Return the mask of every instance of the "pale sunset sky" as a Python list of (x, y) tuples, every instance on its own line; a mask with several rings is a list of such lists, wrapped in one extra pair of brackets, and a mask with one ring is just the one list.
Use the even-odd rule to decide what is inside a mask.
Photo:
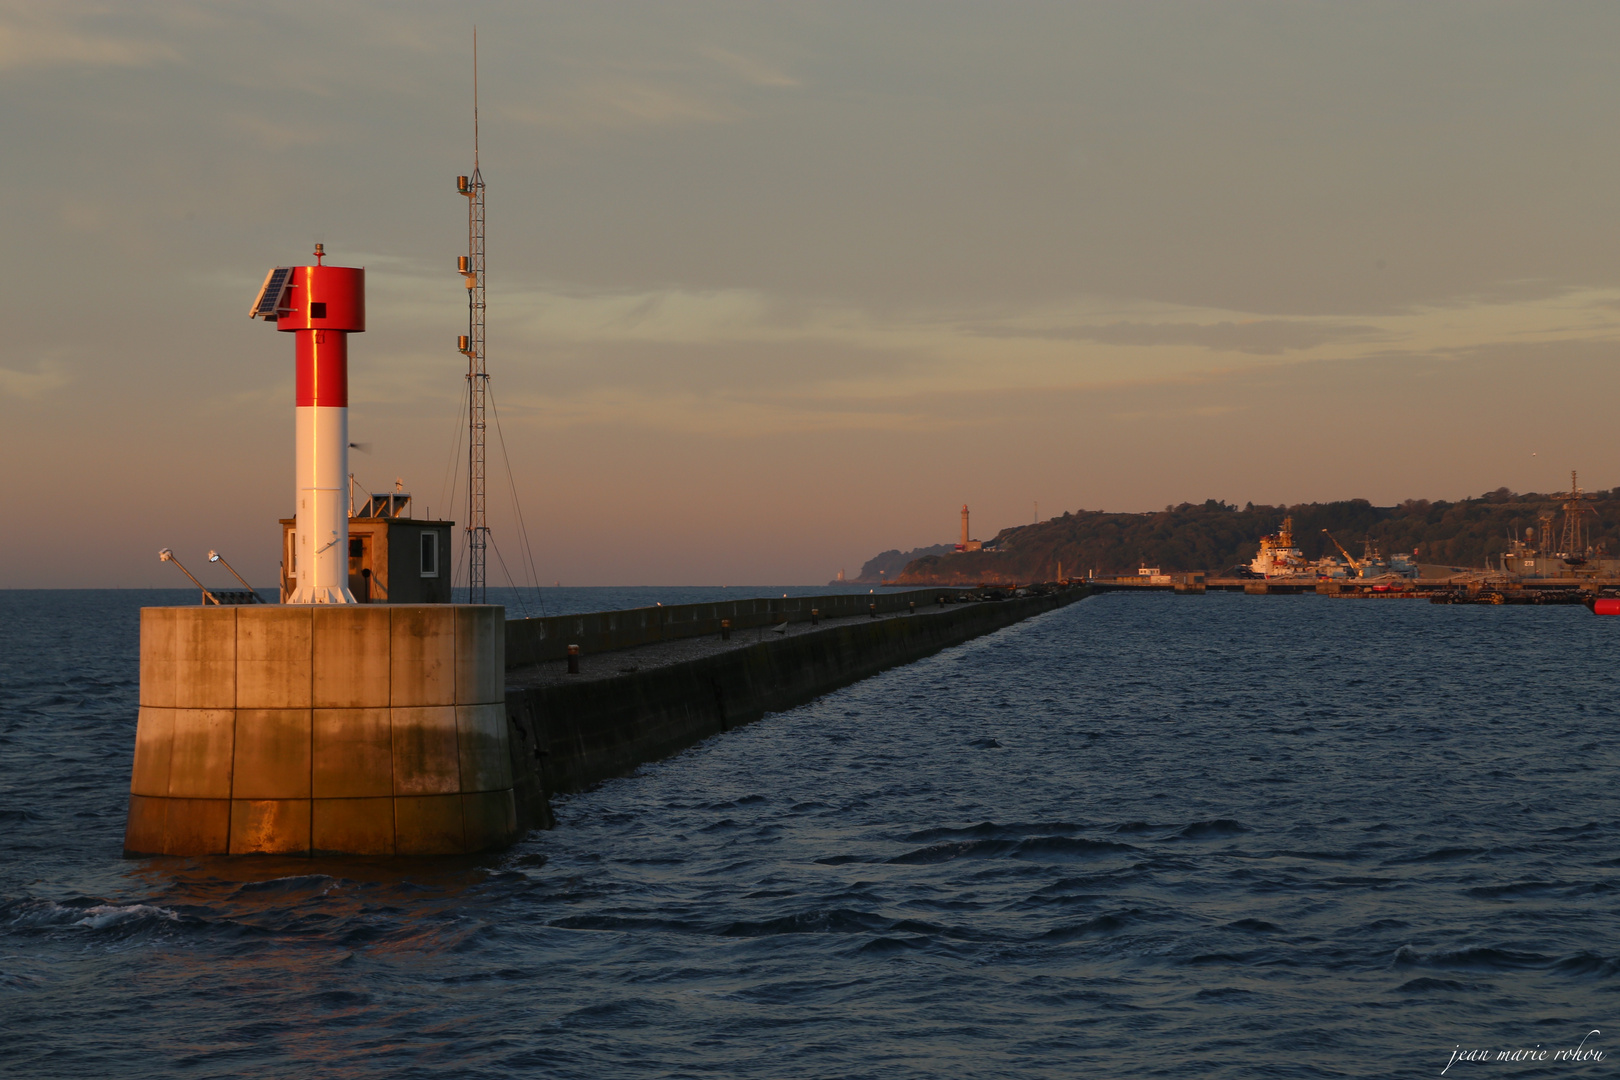
[(467, 300), (454, 261), (466, 248), (466, 205), (453, 186), (472, 164), (471, 35), (479, 27), (483, 172), (488, 185), (489, 367), (512, 477), (492, 436), (491, 512), (497, 543), (516, 566), (511, 489), (519, 494), (542, 579), (570, 584), (813, 584), (886, 549), (953, 541), (964, 501), (980, 536), (1072, 509), (1147, 510), (1178, 502), (1457, 499), (1504, 485), (1522, 491), (1620, 485), (1620, 6), (1612, 3), (417, 3), (0, 2), (0, 319), (0, 587), (182, 585), (155, 555), (165, 545), (195, 565), (215, 546), (256, 583), (275, 582), (280, 518), (292, 513), (293, 343), (245, 313), (268, 267), (305, 261), (318, 240), (335, 263), (368, 267), (370, 329), (350, 342), (352, 469), (374, 491), (401, 477), (420, 511), (465, 521), (455, 476)]

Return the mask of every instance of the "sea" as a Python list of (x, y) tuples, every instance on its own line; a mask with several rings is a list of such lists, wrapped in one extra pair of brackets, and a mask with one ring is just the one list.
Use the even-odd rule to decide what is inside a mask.
[[(120, 855), (136, 714), (139, 607), (197, 600), (195, 592), (0, 591), (0, 1075), (30, 1077), (539, 1077), (580, 1078), (1565, 1077), (1613, 1075), (1620, 1042), (1620, 785), (1616, 784), (1617, 620), (1578, 607), (1470, 606), (1316, 597), (1097, 595), (725, 734), (554, 805), (558, 824), (502, 852), (448, 861), (128, 858)], [(748, 595), (732, 590), (555, 590), (551, 612)]]

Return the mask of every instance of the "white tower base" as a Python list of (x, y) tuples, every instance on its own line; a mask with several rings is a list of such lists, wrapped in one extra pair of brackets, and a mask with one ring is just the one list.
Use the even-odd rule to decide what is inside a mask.
[(346, 484), (348, 438), (346, 407), (299, 406), (296, 410), (296, 456), (297, 496), (294, 573), (298, 584), (288, 604), (352, 604), (358, 602), (348, 587), (349, 541)]

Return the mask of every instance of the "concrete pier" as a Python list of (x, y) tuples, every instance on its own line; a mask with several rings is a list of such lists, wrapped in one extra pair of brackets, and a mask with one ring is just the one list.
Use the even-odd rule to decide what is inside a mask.
[[(1091, 590), (1078, 586), (1035, 590), (1028, 596), (982, 599), (954, 588), (901, 594), (751, 600), (505, 622), (501, 607), (458, 605), (326, 605), (154, 608), (142, 610), (140, 707), (125, 844), (126, 855), (455, 855), (508, 846), (529, 828), (550, 826), (549, 796), (582, 789), (772, 712), (792, 708), (844, 685), (1081, 599)], [(567, 675), (568, 646), (587, 642), (581, 674)], [(739, 623), (735, 636), (722, 637), (721, 620)]]
[[(567, 675), (556, 658), (516, 664), (507, 677), (506, 706), (512, 729), (520, 824), (548, 825), (550, 795), (577, 791), (669, 756), (714, 735), (803, 704), (840, 687), (1079, 600), (1091, 593), (1084, 585), (1022, 597), (935, 604), (942, 594), (956, 601), (962, 590), (942, 589), (892, 596), (857, 596), (857, 603), (826, 604), (827, 598), (807, 598), (788, 615), (781, 607), (740, 618), (791, 623), (783, 633), (749, 631), (722, 642), (715, 611), (675, 620), (673, 627), (717, 623), (705, 642), (667, 628), (665, 640), (598, 654), (586, 653), (581, 675)], [(601, 614), (601, 630), (641, 635), (642, 611)], [(840, 617), (813, 628), (808, 617), (812, 603), (840, 610)], [(880, 618), (857, 613), (879, 603)], [(509, 623), (507, 633), (524, 632), (522, 625)], [(591, 630), (585, 623), (564, 630)]]
[(129, 855), (299, 854), (410, 855), (460, 854), (508, 845), (518, 834), (504, 696), (504, 609), (494, 605), (303, 605), (151, 608), (142, 610), (140, 706), (125, 848)]

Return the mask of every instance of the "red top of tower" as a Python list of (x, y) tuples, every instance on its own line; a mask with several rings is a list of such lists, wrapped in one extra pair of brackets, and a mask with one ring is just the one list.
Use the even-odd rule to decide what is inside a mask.
[(361, 332), (365, 331), (365, 270), (360, 268), (316, 265), (291, 268), (291, 279), (278, 313), (277, 326), (278, 331), (293, 331), (310, 329)]

